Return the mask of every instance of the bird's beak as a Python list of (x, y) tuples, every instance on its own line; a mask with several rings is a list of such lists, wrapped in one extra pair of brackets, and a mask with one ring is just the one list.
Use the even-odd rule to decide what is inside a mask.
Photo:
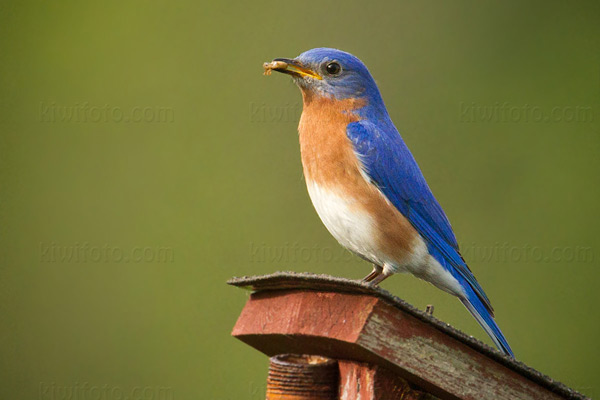
[(300, 62), (292, 59), (280, 58), (275, 58), (272, 62), (263, 64), (264, 72), (265, 75), (270, 75), (272, 70), (279, 72), (289, 74), (293, 76), (302, 77), (309, 77), (314, 79), (321, 80), (322, 78), (319, 74), (312, 70), (303, 66)]

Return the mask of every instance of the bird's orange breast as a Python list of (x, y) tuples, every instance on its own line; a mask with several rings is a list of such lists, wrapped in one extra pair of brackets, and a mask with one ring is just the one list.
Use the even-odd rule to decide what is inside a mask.
[(404, 260), (410, 255), (417, 233), (410, 223), (386, 198), (375, 185), (365, 179), (361, 171), (361, 164), (346, 133), (347, 124), (361, 120), (354, 110), (364, 106), (364, 101), (357, 99), (337, 100), (317, 95), (311, 92), (303, 91), (304, 106), (299, 126), (299, 136), (303, 169), (307, 184), (316, 185), (344, 197), (349, 205), (359, 213), (370, 215), (373, 221), (373, 229), (378, 249), (386, 257), (397, 261)]
[(359, 167), (358, 161), (351, 144), (346, 134), (346, 128), (348, 124), (360, 120), (354, 111), (363, 105), (357, 100), (336, 100), (316, 95), (310, 92), (303, 92), (304, 105), (299, 127), (301, 154), (304, 172), (306, 179), (314, 181), (321, 185), (334, 185), (342, 181), (349, 183), (354, 179)]

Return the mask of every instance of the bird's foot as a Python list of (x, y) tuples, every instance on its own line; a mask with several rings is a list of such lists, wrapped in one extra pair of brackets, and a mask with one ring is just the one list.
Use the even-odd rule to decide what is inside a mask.
[(375, 286), (378, 286), (382, 281), (386, 279), (393, 274), (388, 272), (383, 271), (373, 279), (370, 283)]
[(380, 274), (382, 274), (383, 269), (379, 266), (374, 264), (372, 272), (365, 277), (364, 277), (362, 281), (367, 283), (371, 282), (377, 278)]
[(431, 304), (427, 305), (426, 308), (425, 313), (429, 315), (433, 316), (434, 308), (435, 307)]

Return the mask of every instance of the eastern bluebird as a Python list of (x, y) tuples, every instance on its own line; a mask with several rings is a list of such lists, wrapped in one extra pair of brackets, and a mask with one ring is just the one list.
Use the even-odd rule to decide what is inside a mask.
[(462, 257), (454, 234), (445, 213), (434, 197), (413, 157), (390, 118), (376, 84), (366, 66), (355, 56), (339, 50), (327, 48), (316, 48), (303, 53), (295, 59), (278, 58), (264, 65), (266, 75), (273, 70), (291, 75), (301, 90), (303, 99), (303, 110), (298, 127), (303, 169), (310, 197), (317, 212), (325, 226), (341, 245), (374, 265), (373, 271), (363, 279), (376, 285), (394, 273), (408, 272), (459, 298), (493, 340), (499, 349), (513, 357), (510, 346), (493, 318), (493, 309), (487, 296)]

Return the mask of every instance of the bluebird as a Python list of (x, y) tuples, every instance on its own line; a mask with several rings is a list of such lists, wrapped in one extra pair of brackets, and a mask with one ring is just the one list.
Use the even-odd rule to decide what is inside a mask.
[(298, 128), (303, 170), (310, 198), (320, 218), (328, 230), (342, 246), (373, 264), (373, 271), (363, 279), (376, 285), (395, 273), (410, 273), (459, 298), (501, 351), (513, 357), (513, 352), (494, 319), (491, 303), (460, 253), (458, 244), (448, 219), (432, 193), (419, 167), (390, 118), (376, 84), (366, 66), (356, 57), (340, 50), (328, 48), (317, 48), (305, 52), (293, 59), (279, 58), (264, 64), (265, 74), (275, 71), (290, 75), (301, 90), (303, 101), (303, 109)]

